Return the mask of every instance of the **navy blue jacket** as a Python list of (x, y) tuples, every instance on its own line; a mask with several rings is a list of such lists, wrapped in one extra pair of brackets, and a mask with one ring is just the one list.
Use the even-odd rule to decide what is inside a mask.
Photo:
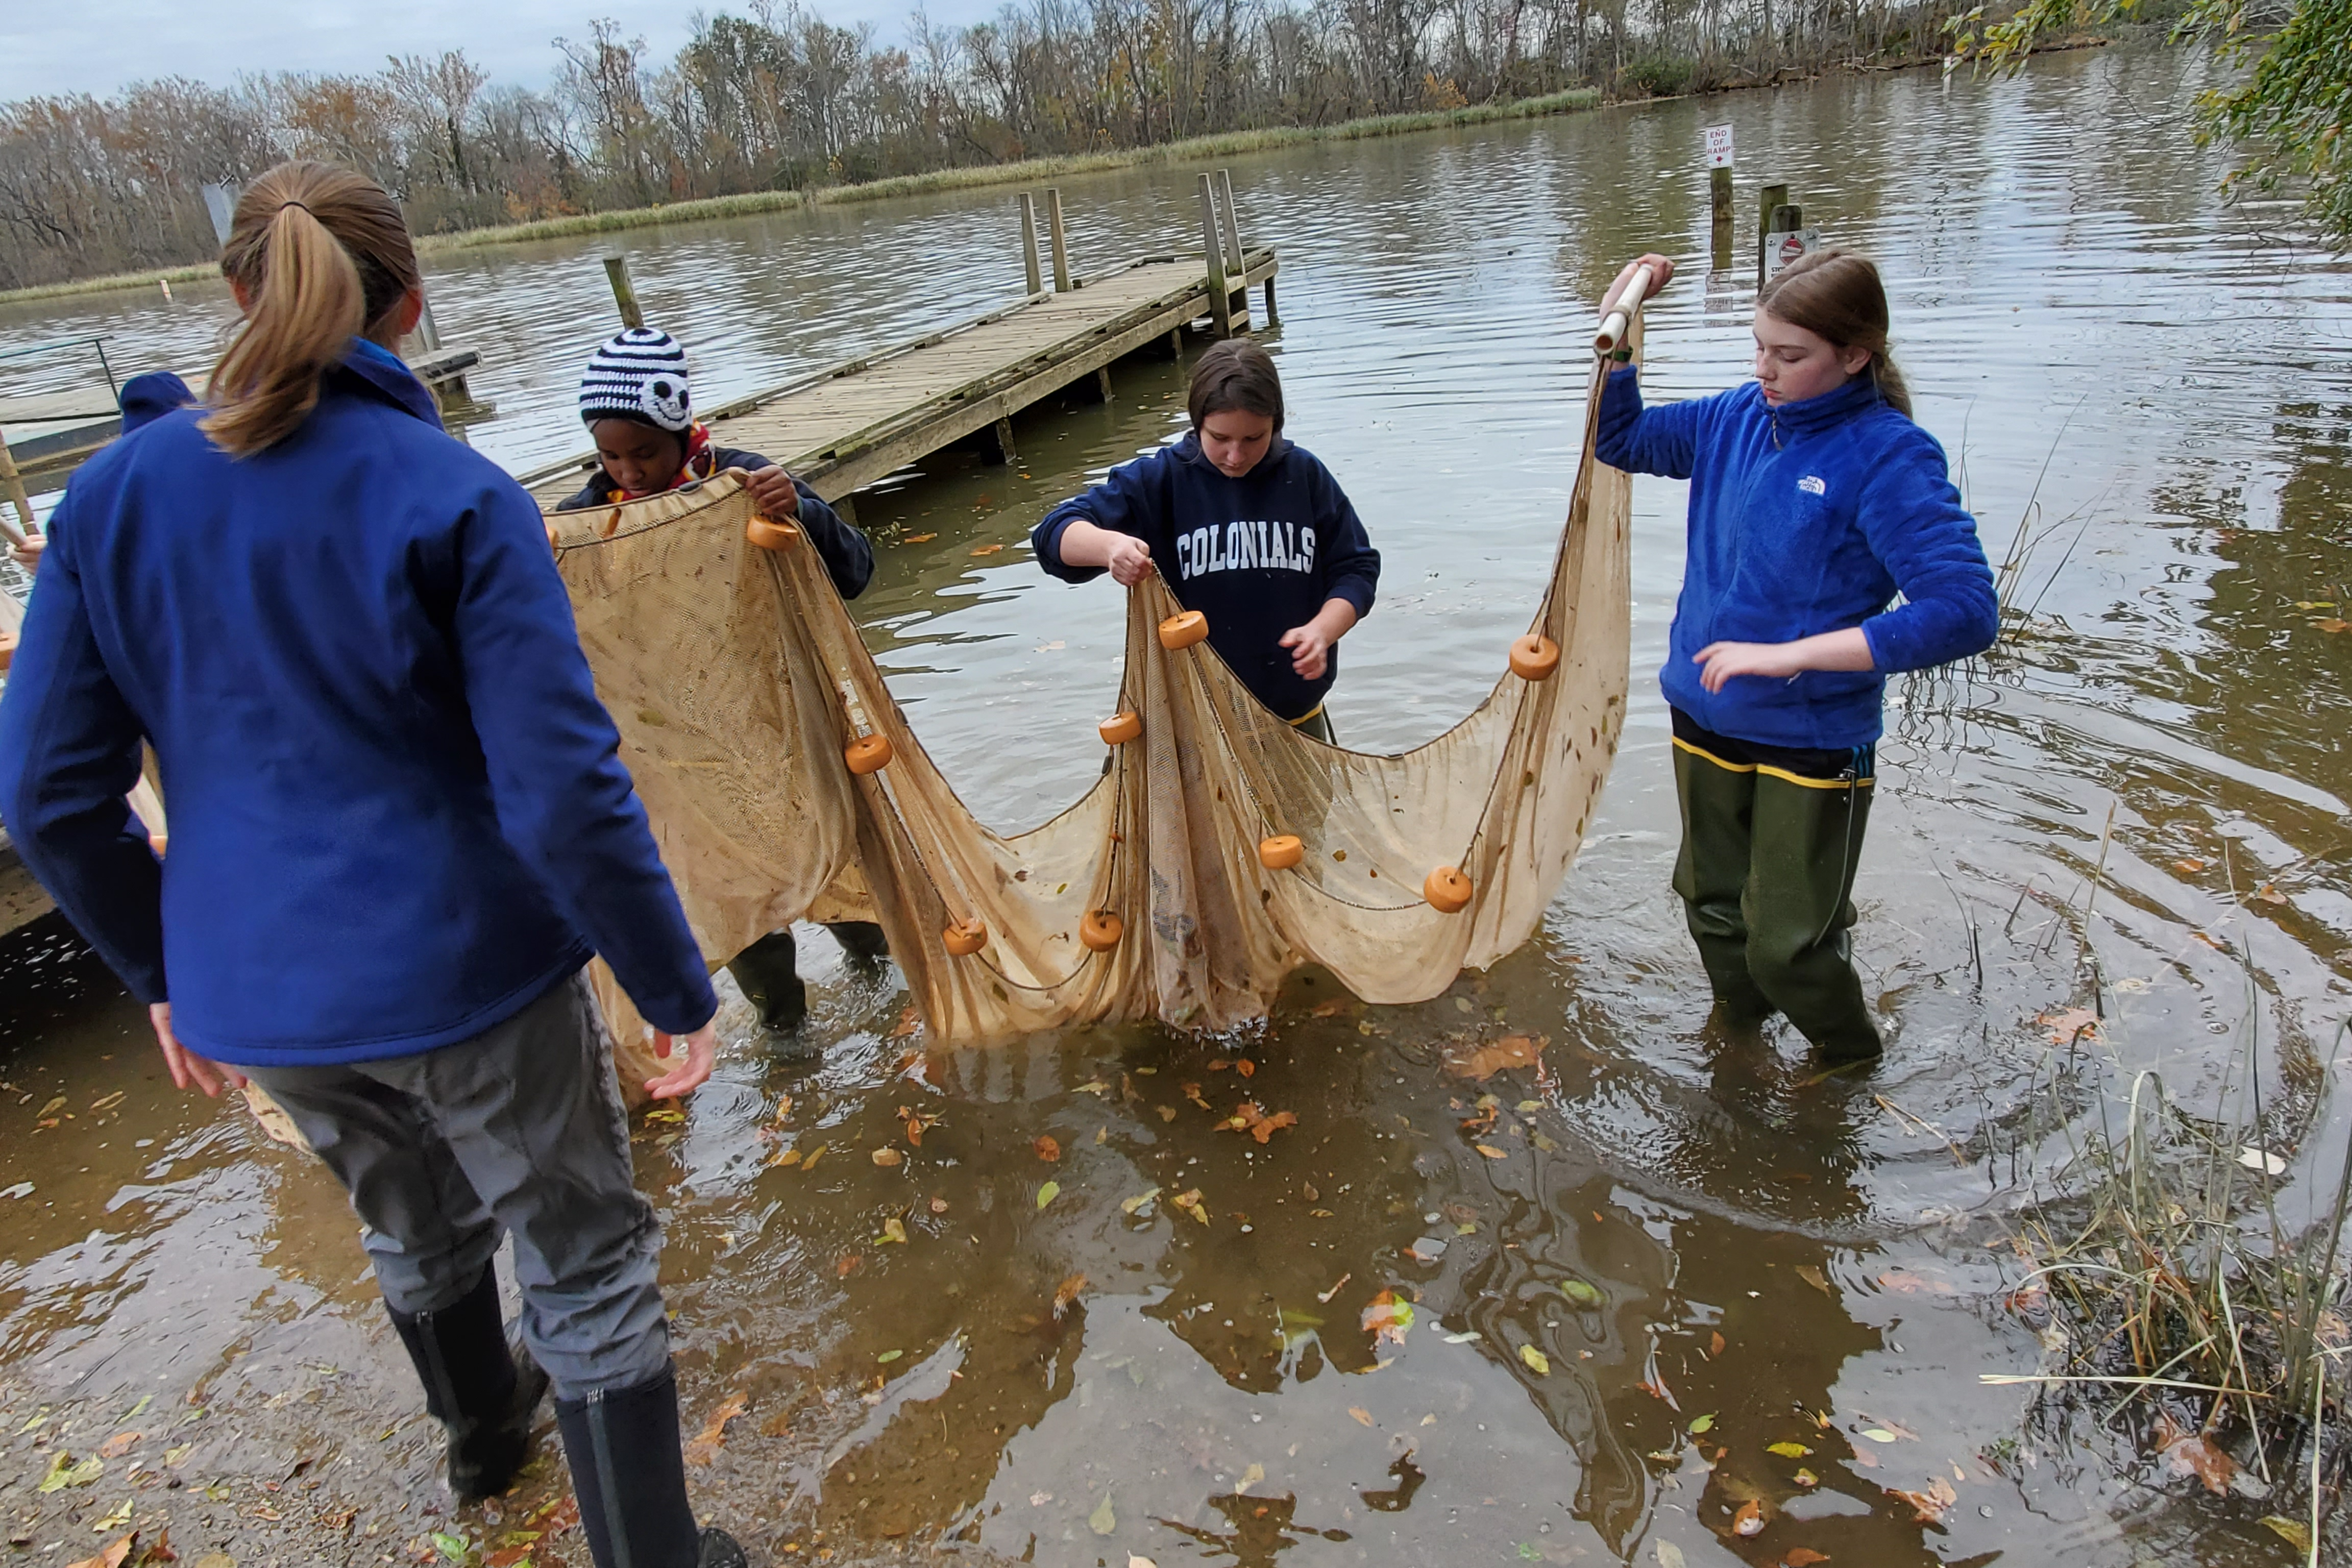
[[(1885, 675), (1947, 663), (1988, 649), (1998, 636), (1998, 604), (1975, 522), (1950, 482), (1945, 453), (1933, 437), (1882, 398), (1866, 376), (1813, 399), (1770, 408), (1755, 382), (1713, 396), (1643, 409), (1635, 370), (1613, 371), (1604, 391), (1596, 446), (1599, 459), (1622, 470), (1689, 479), (1687, 561), (1661, 681), (1667, 700), (1711, 731), (1762, 745), (1840, 750), (1873, 744), (1881, 734)], [(1715, 695), (1705, 692), (1694, 655), (1715, 641), (1780, 643), (1857, 626), (1864, 632), (1876, 668), (1864, 672), (1808, 671), (1791, 679), (1737, 677)]]
[[(593, 688), (536, 505), (503, 471), (441, 432), (428, 393), (394, 355), (357, 341), (302, 427), (270, 450), (233, 461), (201, 433), (196, 407), (165, 414), (127, 434), (80, 469), (57, 511), (0, 710), (0, 808), (26, 861), (61, 908), (142, 1002), (171, 1001), (176, 1032), (194, 1050), (236, 1065), (303, 1065), (403, 1056), (465, 1039), (515, 1014), (599, 952), (656, 1027), (688, 1033), (713, 1015), (716, 997)], [(160, 865), (121, 798), (137, 780), (142, 736), (155, 745), (172, 826), (167, 861)]]
[(1260, 701), (1286, 721), (1305, 718), (1320, 704), (1338, 673), (1338, 648), (1333, 647), (1323, 678), (1310, 682), (1298, 676), (1279, 637), (1312, 619), (1330, 598), (1345, 599), (1361, 617), (1372, 607), (1381, 563), (1354, 509), (1328, 468), (1306, 450), (1277, 436), (1260, 462), (1240, 480), (1228, 478), (1204, 456), (1196, 433), (1111, 470), (1101, 484), (1053, 508), (1032, 533), (1032, 545), (1045, 572), (1066, 582), (1082, 583), (1102, 574), (1103, 568), (1071, 568), (1059, 553), (1062, 532), (1076, 518), (1141, 540), (1150, 550), (1156, 568), (1180, 603), (1206, 616), (1210, 644)]
[[(869, 540), (861, 531), (848, 524), (806, 484), (795, 478), (794, 485), (798, 499), (798, 521), (825, 564), (828, 574), (843, 600), (855, 599), (869, 583), (875, 564)], [(619, 488), (600, 466), (583, 488), (556, 510), (570, 510), (611, 504)], [(766, 456), (745, 450), (712, 447), (713, 472), (727, 469), (755, 471), (775, 466)]]

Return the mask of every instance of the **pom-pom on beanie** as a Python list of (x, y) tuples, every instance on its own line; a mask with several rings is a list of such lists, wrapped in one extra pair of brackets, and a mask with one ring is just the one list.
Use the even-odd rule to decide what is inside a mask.
[(625, 330), (599, 346), (583, 376), (579, 396), (580, 414), (586, 424), (614, 416), (643, 422), (667, 431), (683, 433), (692, 421), (687, 362), (683, 346), (667, 332), (648, 326)]

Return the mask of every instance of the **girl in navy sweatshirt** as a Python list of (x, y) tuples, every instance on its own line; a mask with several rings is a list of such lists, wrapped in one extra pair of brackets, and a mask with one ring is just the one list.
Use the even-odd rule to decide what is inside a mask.
[[(1911, 420), (1908, 392), (1887, 351), (1889, 312), (1879, 274), (1868, 260), (1831, 249), (1785, 267), (1761, 291), (1754, 319), (1755, 381), (1714, 396), (1645, 410), (1634, 370), (1613, 371), (1604, 391), (1596, 455), (1619, 469), (1690, 479), (1687, 561), (1661, 682), (1670, 707), (1684, 839), (1674, 879), (1724, 1019), (1745, 1026), (1782, 1012), (1832, 1065), (1876, 1058), (1882, 1042), (1850, 957), (1851, 892), (1870, 802), (1885, 676), (1971, 657), (1995, 641), (1999, 615), (1989, 564), (1937, 441)], [(1612, 300), (1645, 264), (1662, 284), (1674, 271), (1665, 258), (1646, 255), (1619, 276)]]
[(1279, 379), (1270, 356), (1255, 342), (1236, 339), (1214, 344), (1196, 363), (1187, 401), (1193, 429), (1177, 443), (1115, 468), (1101, 484), (1052, 509), (1033, 532), (1032, 544), (1046, 573), (1077, 584), (1108, 572), (1129, 588), (1157, 570), (1183, 606), (1206, 616), (1209, 643), (1266, 708), (1319, 741), (1333, 740), (1323, 701), (1337, 674), (1337, 643), (1372, 607), (1381, 562), (1349, 501), (1329, 471), (1314, 456), (1281, 437), (1284, 412)]

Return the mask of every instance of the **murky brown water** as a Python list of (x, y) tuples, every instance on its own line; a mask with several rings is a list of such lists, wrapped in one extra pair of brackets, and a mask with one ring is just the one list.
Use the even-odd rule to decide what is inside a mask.
[[(1664, 711), (1645, 672), (1594, 837), (1537, 942), (1425, 1006), (1363, 1009), (1302, 977), (1272, 1025), (1245, 1037), (1186, 1041), (1155, 1029), (1072, 1031), (997, 1052), (910, 1058), (893, 983), (853, 975), (809, 932), (816, 1015), (795, 1055), (756, 1038), (737, 1004), (719, 1074), (679, 1123), (646, 1126), (639, 1173), (664, 1210), (692, 1421), (740, 1389), (750, 1403), (700, 1481), (713, 1515), (797, 1561), (934, 1543), (1050, 1564), (1600, 1562), (1775, 1563), (1803, 1546), (1843, 1563), (2287, 1562), (2263, 1507), (2020, 1429), (2028, 1397), (1977, 1374), (2036, 1370), (2041, 1346), (1999, 1303), (2018, 1266), (1998, 1245), (2028, 1185), (2060, 1186), (2072, 1133), (2030, 1089), (2052, 1049), (2036, 1015), (2087, 1000), (2095, 956), (2120, 1059), (2207, 1098), (2255, 1031), (2270, 1091), (2317, 1096), (2352, 951), (2341, 738), (2352, 637), (2320, 629), (2352, 600), (2352, 344), (2345, 269), (2286, 243), (2288, 214), (2221, 211), (2180, 118), (2194, 58), (2119, 51), (2054, 58), (1997, 87), (1911, 74), (1235, 162), (1246, 231), (1279, 246), (1292, 430), (1348, 484), (1388, 561), (1381, 608), (1352, 638), (1333, 714), (1351, 744), (1408, 746), (1475, 703), (1526, 608), (1567, 502), (1586, 301), (1634, 249), (1704, 252), (1700, 124), (1737, 124), (1743, 184), (1785, 178), (1812, 221), (1885, 264), (1921, 416), (1956, 455), (1996, 560), (2029, 514), (2021, 636), (1971, 668), (1897, 687), (1862, 889), (1864, 963), (1897, 1029), (1888, 1065), (1863, 1085), (1807, 1084), (1793, 1041), (1769, 1060), (1720, 1050), (1701, 1031), (1706, 994), (1666, 885), (1675, 832)], [(415, 1403), (324, 1175), (163, 1082), (136, 1010), (88, 958), (38, 931), (6, 950), (0, 1188), (1, 1330), (7, 1361), (4, 1508), (24, 1511), (50, 1456), (17, 1429), (41, 1400), (76, 1411), (82, 1452), (143, 1394), (311, 1457), (362, 1506), (354, 1562), (422, 1529), (430, 1444), (412, 1425), (375, 1440)], [(1047, 503), (1171, 431), (1181, 416), (1172, 368), (1125, 369), (1117, 402), (1025, 418), (1012, 468), (957, 457), (859, 504), (884, 563), (859, 610), (917, 726), (969, 802), (1000, 826), (1034, 823), (1088, 783), (1120, 643), (1118, 595), (1048, 584), (1013, 544)], [(980, 194), (624, 237), (649, 308), (698, 351), (710, 400), (972, 309), (1018, 285), (1009, 197)], [(485, 348), (478, 444), (520, 465), (572, 447), (571, 367), (607, 313), (593, 242), (445, 258), (432, 282), (446, 337)], [(1192, 233), (1189, 174), (1148, 171), (1066, 183), (1080, 267)], [(1650, 386), (1694, 395), (1743, 374), (1746, 302), (1691, 279), (1653, 315)], [(184, 289), (178, 307), (110, 298), (0, 317), (10, 335), (116, 331), (159, 363), (190, 363), (221, 308)], [(1679, 569), (1680, 487), (1637, 482), (1636, 670), (1660, 658)], [(1509, 1028), (1547, 1037), (1543, 1068), (1465, 1085), (1439, 1068), (1449, 1038)], [(248, 1444), (217, 1437), (139, 1505), (180, 1519), (204, 1483), (270, 1472)], [(204, 1523), (252, 1561), (299, 1561), (223, 1482)], [(2340, 1113), (2294, 1163), (2288, 1216), (2334, 1184)], [(1264, 1147), (1217, 1124), (1244, 1095), (1298, 1118)], [(1933, 1527), (1885, 1492), (1941, 1475), (1959, 1501)], [(1413, 1305), (1401, 1337), (1377, 1340), (1364, 1316), (1382, 1290)], [(1734, 1511), (1755, 1498), (1771, 1521), (1743, 1539)], [(34, 1130), (58, 1094), (76, 1119)]]

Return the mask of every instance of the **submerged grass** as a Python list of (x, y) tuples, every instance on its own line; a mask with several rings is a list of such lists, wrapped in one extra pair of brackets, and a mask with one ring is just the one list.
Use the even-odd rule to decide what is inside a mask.
[(2152, 1068), (2129, 1074), (2127, 1093), (2102, 1096), (2088, 1118), (2074, 1089), (2088, 1053), (2113, 1056), (2102, 1017), (2084, 1007), (2055, 1016), (2063, 1050), (2043, 1089), (2058, 1126), (2095, 1125), (2077, 1136), (2053, 1194), (2036, 1197), (2014, 1241), (2031, 1270), (2008, 1297), (2011, 1308), (2035, 1325), (2051, 1354), (2043, 1373), (1985, 1380), (2042, 1384), (2036, 1418), (2053, 1426), (2084, 1416), (2161, 1461), (2170, 1478), (2193, 1478), (2212, 1493), (2269, 1501), (2263, 1522), (2317, 1563), (2323, 1522), (2352, 1452), (2342, 1363), (2352, 1352), (2341, 1239), (2352, 1209), (2352, 1134), (2332, 1191), (2299, 1223), (2281, 1215), (2281, 1182), (2291, 1158), (2318, 1130), (2336, 1059), (2301, 1047), (2281, 1050), (2281, 1092), (2263, 1100), (2255, 979), (2242, 937), (2237, 944), (2248, 990), (2247, 1031), (2209, 1114), (2184, 1106)]
[[(1579, 111), (1599, 107), (1602, 95), (1595, 89), (1580, 89), (1498, 103), (1372, 117), (1318, 126), (1276, 127), (1214, 134), (1150, 146), (950, 168), (835, 186), (752, 192), (635, 208), (609, 210), (418, 237), (418, 249), (425, 253), (569, 237), (1065, 177), (1117, 169), (1180, 163), (1320, 142), (1345, 142)], [(0, 304), (217, 277), (217, 268), (205, 264), (122, 274), (0, 291)]]

